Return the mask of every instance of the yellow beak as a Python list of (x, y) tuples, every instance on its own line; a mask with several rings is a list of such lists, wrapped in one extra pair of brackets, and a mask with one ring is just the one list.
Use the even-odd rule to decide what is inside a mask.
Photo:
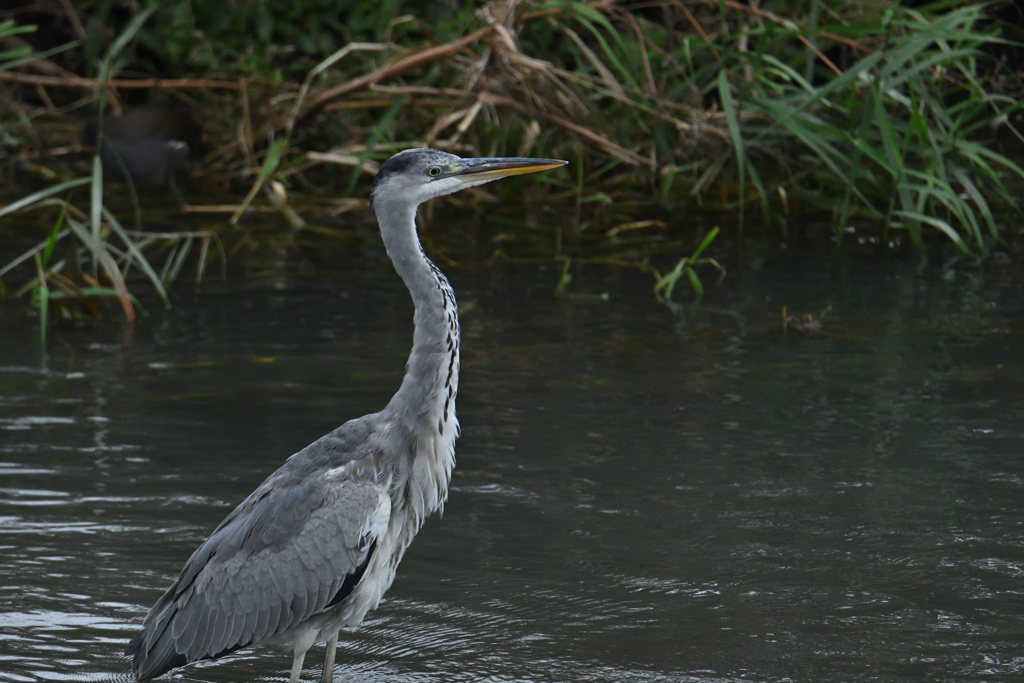
[(509, 158), (497, 157), (495, 158), (474, 158), (462, 159), (454, 165), (453, 171), (450, 175), (466, 182), (481, 180), (490, 180), (510, 176), (531, 173), (553, 169), (567, 164), (567, 161), (554, 159), (522, 158)]

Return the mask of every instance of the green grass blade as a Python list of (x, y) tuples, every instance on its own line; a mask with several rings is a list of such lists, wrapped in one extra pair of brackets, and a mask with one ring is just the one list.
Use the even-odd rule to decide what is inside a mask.
[(797, 71), (772, 55), (765, 52), (761, 57), (767, 63), (772, 65), (794, 82), (798, 84), (803, 91), (810, 94), (816, 94), (816, 89)]
[(732, 96), (731, 86), (726, 70), (722, 68), (719, 72), (718, 81), (718, 90), (733, 145), (738, 168), (738, 175), (740, 202), (739, 209), (739, 223), (743, 224), (745, 189), (746, 167), (747, 160), (735, 102)]
[[(577, 20), (595, 23), (601, 25), (616, 42), (621, 50), (625, 48), (625, 43), (617, 30), (603, 13), (583, 2), (574, 1), (569, 4), (569, 8), (571, 12)], [(590, 31), (594, 30), (591, 23)]]
[(113, 43), (108, 53), (107, 59), (112, 60), (125, 48), (145, 22), (157, 10), (158, 5), (154, 4), (138, 14), (129, 21), (125, 28), (117, 37)]
[[(630, 69), (623, 65), (606, 40), (601, 31), (589, 21), (581, 17), (576, 18), (593, 35), (600, 45), (606, 56), (632, 90), (639, 92), (641, 89), (634, 78)], [(618, 34), (609, 26), (612, 35), (619, 39)]]
[(707, 263), (715, 268), (720, 272), (719, 282), (727, 275), (726, 269), (716, 260), (712, 258), (706, 258), (701, 261)]
[(81, 45), (81, 41), (76, 40), (41, 52), (35, 52), (22, 57), (12, 59), (8, 61), (0, 62), (0, 71), (8, 70), (43, 59), (79, 46)]
[(127, 233), (115, 216), (104, 207), (103, 213), (112, 229), (121, 240), (132, 257), (132, 262), (137, 262), (140, 268), (146, 275), (167, 307), (171, 305), (166, 291), (160, 278), (156, 273), (137, 245)]
[(38, 283), (36, 290), (36, 301), (39, 310), (40, 326), (40, 341), (45, 344), (47, 328), (49, 292), (45, 271), (38, 252), (35, 252), (34, 258), (37, 271)]
[(64, 220), (67, 214), (67, 202), (62, 205), (61, 211), (47, 239), (41, 260), (44, 267), (48, 264), (56, 244), (58, 237), (62, 231)]
[(884, 101), (877, 90), (874, 99), (875, 106), (874, 113), (874, 122), (880, 134), (884, 153), (888, 163), (888, 167), (897, 180), (902, 176), (904, 163), (903, 156), (900, 150), (900, 146), (889, 114), (884, 105)]
[[(820, 103), (825, 102), (827, 97), (834, 92), (845, 90), (848, 86), (856, 84), (863, 74), (867, 74), (885, 57), (881, 51), (865, 57), (838, 76), (821, 87), (814, 90), (813, 96), (801, 98), (798, 105), (792, 109), (788, 116), (795, 116)], [(786, 123), (786, 119), (782, 118), (765, 127), (754, 139), (756, 141), (773, 132), (777, 127), (781, 127)]]
[(978, 257), (967, 246), (958, 232), (947, 222), (930, 215), (920, 213), (895, 210), (894, 214), (905, 218), (929, 225), (936, 228), (950, 238), (962, 252), (976, 258)]
[(209, 253), (209, 247), (213, 237), (206, 237), (201, 239), (201, 246), (200, 253), (196, 269), (195, 285), (198, 287), (201, 283), (205, 271)]
[(560, 298), (564, 296), (566, 290), (572, 279), (572, 275), (569, 272), (572, 261), (572, 258), (566, 258), (563, 263), (562, 271), (558, 282), (555, 289), (555, 296)]
[[(8, 263), (2, 268), (0, 268), (0, 277), (19, 265), (28, 260), (45, 248), (48, 242), (48, 238), (36, 245)], [(64, 230), (56, 235), (56, 240), (59, 240), (71, 233), (70, 230)]]
[(719, 233), (720, 229), (717, 225), (704, 237), (698, 247), (690, 258), (692, 262), (699, 258), (705, 249), (712, 243)]
[(704, 288), (696, 272), (691, 268), (687, 268), (686, 273), (693, 289), (698, 295), (702, 295), (704, 292)]
[(159, 275), (159, 278), (162, 284), (169, 282), (169, 275), (177, 253), (180, 246), (180, 242), (174, 241), (169, 248), (162, 268)]
[(117, 292), (127, 320), (133, 320), (135, 316), (128, 290), (122, 274), (110, 253), (105, 249), (106, 245), (100, 241), (94, 240), (92, 234), (78, 221), (68, 218), (68, 225), (90, 252), (92, 256), (103, 268)]
[(678, 262), (672, 271), (658, 279), (655, 286), (655, 293), (662, 292), (663, 297), (667, 300), (671, 299), (673, 291), (684, 270), (689, 263), (689, 257), (685, 257)]
[(0, 217), (13, 213), (36, 203), (41, 200), (69, 189), (87, 184), (91, 182), (91, 178), (86, 177), (60, 183), (33, 193), (1, 208), (0, 209)]
[(157, 9), (158, 5), (154, 4), (131, 19), (124, 29), (115, 39), (101, 63), (98, 78), (100, 83), (99, 110), (100, 137), (102, 137), (103, 114), (107, 98), (107, 86), (113, 66), (113, 63), (117, 56), (127, 45), (145, 22)]
[(252, 186), (229, 220), (230, 224), (235, 225), (249, 206), (263, 186), (265, 181), (270, 177), (279, 165), (282, 155), (289, 142), (289, 138), (285, 136), (277, 139), (268, 150), (262, 164), (256, 181)]
[(289, 141), (287, 137), (283, 137), (275, 140), (268, 150), (260, 169), (258, 176), (258, 180), (259, 184), (264, 183), (273, 173), (279, 165), (284, 151), (287, 146)]
[(771, 210), (767, 192), (756, 169), (755, 165), (751, 164), (748, 169), (751, 181), (758, 193), (760, 200), (764, 216), (766, 221), (770, 220), (771, 216)]
[(999, 236), (998, 231), (994, 217), (988, 204), (983, 195), (968, 175), (960, 168), (953, 169), (953, 174), (964, 188), (980, 211), (989, 230), (989, 233), (998, 240)]
[(165, 281), (169, 285), (174, 282), (180, 273), (189, 254), (194, 240), (192, 237), (187, 237), (182, 243), (179, 248), (173, 265)]

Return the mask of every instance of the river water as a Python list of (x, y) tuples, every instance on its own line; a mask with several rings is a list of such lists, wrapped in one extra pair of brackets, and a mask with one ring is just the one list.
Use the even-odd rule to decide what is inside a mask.
[[(812, 251), (750, 259), (686, 313), (673, 312), (653, 300), (649, 275), (599, 265), (577, 268), (566, 298), (552, 295), (559, 269), (520, 265), (449, 271), (463, 309), (464, 355), (457, 468), (444, 518), (431, 517), (411, 548), (385, 601), (358, 630), (343, 634), (335, 674), (339, 681), (1017, 681), (1024, 672), (1024, 280), (1019, 265), (880, 258)], [(253, 275), (192, 294), (182, 285), (170, 311), (153, 304), (131, 330), (112, 322), (54, 330), (43, 358), (32, 321), (10, 300), (0, 312), (0, 681), (128, 681), (131, 674), (123, 647), (190, 554), (227, 512), (293, 452), (347, 419), (380, 408), (397, 387), (411, 336), (411, 305), (400, 283), (376, 251), (376, 267), (301, 277)], [(286, 681), (291, 655), (259, 648), (178, 670), (176, 681)], [(781, 306), (800, 314), (832, 307), (819, 334), (782, 333)], [(307, 657), (304, 680), (318, 679), (322, 647)]]

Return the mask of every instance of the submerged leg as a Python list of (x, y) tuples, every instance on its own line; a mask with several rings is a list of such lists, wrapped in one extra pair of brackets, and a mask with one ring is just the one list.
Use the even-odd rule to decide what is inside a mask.
[(337, 632), (328, 642), (326, 646), (326, 650), (324, 666), (322, 676), (321, 683), (332, 683), (333, 679), (333, 672), (337, 645), (339, 634)]
[(293, 663), (291, 672), (290, 683), (299, 683), (301, 671), (306, 651), (295, 651), (294, 656)]

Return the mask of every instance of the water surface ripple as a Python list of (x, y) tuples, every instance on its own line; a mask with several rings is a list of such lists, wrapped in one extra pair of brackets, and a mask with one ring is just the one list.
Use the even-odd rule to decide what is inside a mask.
[[(731, 276), (687, 317), (655, 304), (648, 279), (598, 267), (577, 274), (571, 286), (577, 293), (611, 292), (610, 300), (554, 298), (555, 272), (510, 266), (490, 272), (451, 272), (464, 311), (465, 355), (459, 410), (464, 429), (451, 496), (442, 519), (431, 518), (406, 557), (385, 603), (340, 645), (336, 679), (369, 683), (479, 681), (688, 682), (767, 681), (1016, 681), (1024, 672), (1024, 299), (1020, 272), (917, 269), (913, 264), (835, 263), (781, 256)], [(153, 310), (128, 333), (114, 324), (58, 330), (41, 360), (32, 322), (11, 307), (0, 313), (0, 681), (129, 681), (130, 662), (120, 654), (147, 610), (218, 521), (290, 454), (343, 421), (381, 407), (398, 385), (411, 336), (411, 307), (398, 281), (382, 272), (265, 287), (249, 281), (179, 301), (171, 311)], [(291, 657), (263, 648), (183, 669), (177, 681), (284, 681)], [(782, 335), (778, 314), (784, 304), (797, 313), (833, 307), (820, 336)], [(319, 677), (320, 648), (307, 659), (306, 679)]]

